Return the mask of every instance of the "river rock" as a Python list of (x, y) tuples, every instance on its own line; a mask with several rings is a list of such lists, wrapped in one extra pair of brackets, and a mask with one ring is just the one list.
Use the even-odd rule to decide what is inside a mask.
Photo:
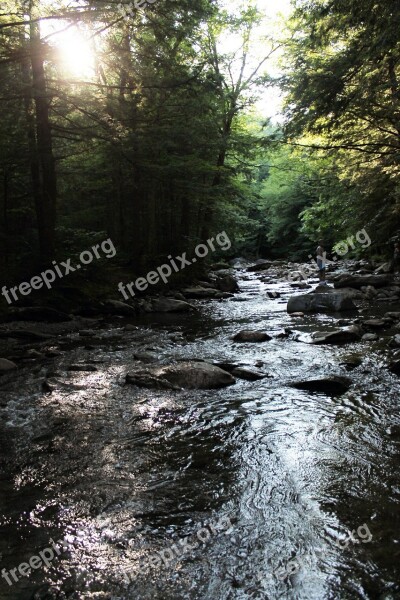
[(229, 265), (235, 269), (243, 269), (247, 268), (250, 264), (250, 261), (242, 257), (232, 259), (229, 261)]
[(295, 283), (290, 283), (290, 287), (291, 287), (295, 289), (309, 289), (312, 287), (311, 285), (306, 283), (307, 282), (299, 282)]
[(151, 307), (152, 312), (189, 312), (193, 310), (196, 310), (194, 306), (185, 301), (178, 300), (170, 298), (158, 298), (152, 302)]
[(363, 325), (368, 328), (373, 329), (381, 329), (388, 325), (386, 324), (388, 323), (383, 320), (379, 319), (370, 319), (363, 322)]
[(46, 334), (31, 330), (23, 329), (16, 329), (12, 328), (10, 329), (0, 330), (0, 338), (18, 338), (44, 341), (49, 340), (55, 337), (53, 334), (47, 333)]
[(287, 309), (287, 313), (309, 312), (318, 313), (350, 311), (354, 311), (357, 310), (352, 300), (346, 296), (341, 294), (333, 293), (325, 294), (308, 294), (291, 297), (288, 302)]
[(4, 358), (0, 358), (0, 373), (3, 373), (17, 369), (17, 365), (13, 362), (9, 360)]
[(72, 321), (72, 317), (68, 314), (58, 310), (48, 307), (25, 307), (21, 308), (14, 308), (9, 311), (8, 320), (27, 321), (36, 321), (40, 322), (42, 321), (51, 323)]
[(400, 312), (392, 312), (394, 311), (385, 313), (385, 317), (394, 320), (400, 320)]
[(136, 315), (136, 311), (133, 307), (128, 304), (118, 300), (108, 300), (103, 303), (103, 306), (109, 314), (120, 316), (127, 316), (127, 317)]
[(363, 360), (361, 355), (351, 355), (343, 362), (340, 363), (339, 362), (340, 366), (344, 367), (347, 371), (352, 371), (359, 367), (362, 363), (362, 359)]
[(138, 352), (133, 355), (134, 360), (135, 360), (146, 363), (150, 363), (154, 362), (159, 359), (158, 358), (155, 354), (153, 354), (145, 352)]
[(93, 365), (81, 364), (73, 364), (68, 367), (68, 371), (75, 372), (96, 372), (97, 368)]
[(231, 372), (232, 375), (240, 379), (242, 379), (250, 381), (255, 381), (263, 379), (267, 377), (267, 375), (265, 374), (254, 371), (241, 367), (235, 367)]
[(348, 377), (332, 376), (326, 378), (307, 380), (294, 383), (292, 386), (297, 389), (313, 392), (318, 392), (333, 395), (340, 395), (345, 393), (351, 387), (352, 382)]
[(266, 294), (270, 299), (276, 299), (281, 298), (281, 294), (280, 292), (272, 291), (267, 291)]
[(179, 387), (171, 383), (166, 379), (157, 374), (152, 373), (148, 371), (138, 371), (140, 372), (128, 373), (126, 376), (126, 383), (130, 384), (135, 385), (142, 388), (155, 389), (179, 390)]
[(239, 366), (238, 364), (229, 362), (214, 362), (213, 365), (221, 369), (230, 373), (232, 373), (233, 370)]
[(355, 342), (360, 340), (362, 336), (361, 330), (358, 326), (352, 325), (354, 326), (347, 327), (333, 331), (321, 332), (315, 332), (313, 335), (313, 344), (341, 344)]
[(388, 367), (391, 372), (397, 375), (400, 375), (400, 360), (393, 360), (389, 365)]
[(340, 275), (337, 280), (335, 277), (334, 284), (335, 288), (341, 288), (348, 287), (355, 288), (359, 289), (365, 286), (372, 286), (375, 288), (379, 288), (384, 287), (388, 285), (393, 281), (393, 277), (390, 275), (380, 275), (368, 274), (366, 275), (347, 274), (343, 275)]
[(367, 333), (362, 336), (362, 341), (370, 342), (377, 341), (379, 338), (377, 334), (371, 333)]
[(32, 359), (41, 359), (45, 357), (45, 355), (35, 349), (29, 349), (26, 351), (25, 358)]
[(192, 299), (212, 299), (218, 297), (219, 293), (218, 289), (199, 286), (188, 288), (182, 290), (183, 295), (187, 298)]
[(235, 293), (239, 291), (239, 287), (237, 282), (235, 278), (231, 275), (228, 274), (222, 277), (218, 277), (215, 283), (218, 289), (219, 290), (223, 292)]
[(246, 269), (249, 272), (256, 272), (266, 270), (270, 268), (272, 264), (270, 261), (260, 260)]
[(391, 272), (391, 268), (392, 268), (391, 262), (388, 262), (381, 265), (376, 269), (374, 273), (377, 274), (386, 274)]
[(265, 332), (246, 330), (242, 330), (233, 337), (233, 342), (263, 342), (271, 340), (273, 338)]
[(389, 345), (392, 348), (400, 348), (400, 334), (397, 334), (390, 340)]
[(229, 373), (207, 362), (189, 361), (184, 361), (173, 365), (153, 367), (148, 369), (127, 374), (126, 379), (127, 383), (133, 383), (142, 387), (165, 387), (175, 389), (214, 389), (228, 386), (235, 383), (235, 378)]

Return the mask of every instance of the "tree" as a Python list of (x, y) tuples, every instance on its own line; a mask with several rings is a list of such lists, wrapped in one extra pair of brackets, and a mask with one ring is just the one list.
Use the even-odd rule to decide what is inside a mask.
[[(324, 150), (335, 158), (340, 168), (340, 177), (344, 184), (356, 190), (351, 196), (357, 202), (350, 209), (358, 215), (358, 224), (374, 226), (377, 238), (384, 239), (399, 228), (399, 186), (400, 116), (398, 79), (400, 74), (400, 42), (398, 36), (400, 21), (400, 8), (397, 2), (381, 2), (353, 0), (313, 0), (309, 1), (297, 0), (290, 24), (286, 64), (287, 70), (281, 82), (288, 95), (286, 107), (288, 139), (293, 143)], [(305, 141), (301, 136), (314, 136)]]

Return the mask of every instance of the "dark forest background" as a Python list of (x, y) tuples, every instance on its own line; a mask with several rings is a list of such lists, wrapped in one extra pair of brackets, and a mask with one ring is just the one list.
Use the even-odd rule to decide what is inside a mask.
[[(389, 255), (399, 228), (400, 190), (399, 156), (400, 144), (399, 78), (400, 74), (400, 3), (396, 0), (296, 0), (284, 27), (267, 28), (262, 41), (254, 35), (264, 18), (254, 5), (228, 12), (212, 0), (157, 0), (124, 18), (116, 1), (88, 0), (68, 4), (27, 0), (5, 0), (0, 8), (0, 264), (1, 284), (16, 285), (55, 260), (69, 258), (110, 236), (118, 250), (117, 259), (96, 262), (75, 280), (95, 292), (102, 285), (114, 286), (126, 272), (131, 277), (165, 262), (165, 256), (189, 249), (224, 230), (233, 242), (230, 256), (212, 255), (213, 261), (234, 256), (306, 258), (320, 236), (331, 246), (365, 227), (371, 239), (370, 256)], [(78, 77), (67, 73), (52, 35), (42, 33), (45, 21), (60, 29), (79, 26), (89, 40), (96, 59), (92, 77)], [(280, 88), (286, 101), (282, 120), (271, 120), (253, 107), (258, 96), (272, 86)], [(221, 50), (229, 39), (240, 40), (235, 50)]]

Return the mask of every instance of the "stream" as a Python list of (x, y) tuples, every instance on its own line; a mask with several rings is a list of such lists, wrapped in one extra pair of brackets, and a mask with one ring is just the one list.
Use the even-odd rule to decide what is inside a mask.
[[(0, 580), (0, 600), (81, 599), (123, 600), (368, 599), (391, 600), (400, 598), (400, 473), (400, 418), (398, 410), (400, 379), (385, 368), (387, 340), (336, 345), (314, 345), (306, 342), (309, 332), (335, 327), (339, 316), (319, 314), (298, 318), (286, 314), (286, 299), (295, 293), (288, 283), (265, 283), (255, 274), (239, 273), (240, 294), (223, 301), (193, 301), (199, 310), (193, 314), (149, 314), (133, 319), (113, 319), (95, 326), (95, 335), (73, 331), (46, 344), (55, 351), (53, 357), (28, 361), (17, 370), (0, 378), (1, 485), (0, 494), (0, 567), (8, 572), (47, 549), (47, 560), (24, 577), (18, 572)], [(125, 376), (139, 356), (145, 362), (155, 357), (161, 364), (184, 358), (234, 364), (261, 371), (266, 377), (258, 381), (237, 380), (235, 384), (219, 390), (152, 390), (125, 384)], [(311, 393), (290, 387), (294, 382), (335, 374), (352, 378), (350, 390), (341, 395)], [(233, 343), (232, 336), (242, 329), (266, 330), (274, 339), (263, 343)], [(70, 372), (67, 366), (79, 363), (89, 364), (98, 370)], [(283, 335), (286, 327), (301, 333), (300, 339)], [(364, 314), (376, 316), (380, 307), (368, 305)], [(267, 299), (266, 290), (279, 290), (281, 298)], [(50, 539), (64, 543), (51, 549)], [(386, 304), (382, 312), (397, 308)]]

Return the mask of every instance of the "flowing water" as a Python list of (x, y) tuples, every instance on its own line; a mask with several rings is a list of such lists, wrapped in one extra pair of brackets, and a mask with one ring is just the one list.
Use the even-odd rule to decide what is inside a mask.
[[(149, 315), (136, 321), (137, 329), (118, 320), (97, 327), (95, 340), (72, 333), (53, 344), (64, 351), (53, 359), (30, 361), (23, 368), (0, 379), (0, 425), (1, 439), (0, 542), (1, 564), (13, 585), (0, 578), (0, 599), (212, 599), (400, 599), (399, 561), (400, 555), (400, 458), (399, 380), (385, 369), (386, 342), (325, 346), (306, 344), (307, 336), (279, 336), (285, 326), (304, 333), (329, 328), (338, 320), (321, 315), (298, 319), (287, 316), (285, 301), (290, 291), (289, 285), (267, 286), (284, 292), (281, 300), (266, 299), (265, 286), (255, 275), (245, 275), (240, 282), (241, 293), (228, 301), (196, 302), (199, 311), (194, 315)], [(125, 374), (133, 368), (137, 352), (155, 354), (161, 362), (186, 358), (235, 363), (269, 375), (260, 381), (237, 380), (235, 385), (219, 390), (164, 391), (124, 385)], [(349, 392), (339, 396), (300, 391), (290, 386), (291, 382), (339, 373), (354, 380)], [(248, 328), (270, 332), (274, 339), (264, 343), (232, 343), (232, 334)], [(18, 571), (8, 572), (41, 553), (47, 558), (25, 578)], [(94, 372), (67, 372), (67, 366), (80, 361), (98, 367)], [(64, 548), (51, 549), (51, 540), (64, 540)], [(42, 387), (46, 375), (53, 391)]]

